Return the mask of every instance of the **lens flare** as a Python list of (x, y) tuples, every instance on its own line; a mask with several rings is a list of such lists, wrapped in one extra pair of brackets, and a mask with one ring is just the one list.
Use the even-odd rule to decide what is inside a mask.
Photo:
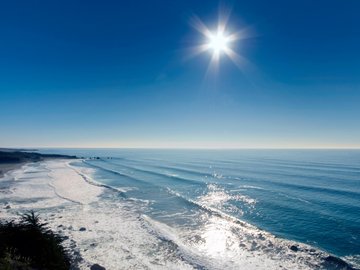
[(209, 66), (208, 70), (214, 68), (216, 71), (221, 58), (226, 55), (229, 59), (233, 61), (236, 66), (244, 71), (244, 66), (250, 63), (242, 56), (238, 54), (235, 50), (237, 46), (237, 42), (248, 38), (252, 35), (249, 30), (249, 28), (244, 28), (234, 32), (229, 31), (227, 25), (229, 20), (230, 12), (225, 13), (219, 13), (219, 18), (217, 26), (214, 30), (209, 29), (197, 16), (192, 16), (190, 23), (198, 32), (202, 34), (205, 38), (201, 44), (192, 48), (191, 57), (205, 52), (210, 52), (212, 56), (211, 57)]
[(216, 34), (212, 34), (209, 38), (208, 46), (215, 54), (219, 54), (222, 52), (226, 51), (228, 48), (228, 38), (221, 32), (217, 32)]

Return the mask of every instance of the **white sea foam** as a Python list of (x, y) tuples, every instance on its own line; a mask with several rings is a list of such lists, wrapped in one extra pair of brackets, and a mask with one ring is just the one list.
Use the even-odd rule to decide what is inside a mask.
[(21, 169), (11, 172), (7, 175), (7, 179), (14, 179), (14, 184), (9, 187), (9, 191), (5, 194), (2, 194), (2, 200), (6, 201), (10, 204), (12, 212), (16, 210), (19, 210), (31, 208), (47, 208), (59, 206), (65, 202), (64, 200), (56, 195), (54, 188), (50, 187), (50, 178), (48, 175), (49, 171), (46, 167), (45, 163), (40, 164), (28, 164), (22, 167)]
[(165, 224), (154, 220), (147, 216), (143, 217), (157, 233), (162, 238), (173, 243), (180, 254), (184, 258), (196, 268), (215, 269), (247, 269), (251, 270), (274, 269), (320, 269), (320, 265), (316, 257), (301, 251), (297, 254), (288, 249), (288, 245), (293, 243), (289, 241), (277, 239), (271, 235), (253, 228), (244, 227), (239, 224), (231, 224), (222, 218), (214, 216), (208, 218), (208, 222), (197, 231), (172, 228)]
[[(16, 171), (9, 177), (17, 180), (10, 188), (11, 192), (3, 199), (10, 203), (12, 208), (0, 213), (9, 218), (16, 217), (17, 213), (32, 209), (40, 213), (53, 229), (69, 237), (65, 242), (66, 246), (70, 248), (75, 256), (81, 255), (83, 259), (80, 265), (80, 269), (89, 269), (90, 264), (97, 263), (104, 266), (108, 269), (193, 269), (190, 265), (162, 246), (162, 242), (157, 236), (150, 233), (144, 225), (144, 222), (136, 212), (134, 203), (130, 201), (106, 200), (99, 200), (99, 196), (106, 190), (102, 186), (91, 185), (85, 181), (84, 175), (88, 181), (92, 177), (83, 173), (92, 173), (86, 168), (75, 168), (66, 161), (56, 161), (44, 162), (37, 164), (30, 164), (21, 170)], [(29, 172), (38, 174), (36, 178), (29, 178)], [(79, 231), (81, 227), (86, 227), (85, 231)], [(110, 192), (108, 196), (117, 196)]]
[[(200, 219), (205, 222), (199, 227), (170, 226), (141, 213), (138, 199), (125, 200), (119, 199), (117, 191), (105, 188), (102, 184), (94, 181), (93, 169), (73, 166), (67, 160), (57, 160), (28, 165), (7, 175), (16, 180), (7, 193), (2, 194), (4, 200), (11, 204), (11, 209), (4, 210), (0, 213), (11, 216), (29, 209), (37, 210), (53, 229), (69, 237), (65, 243), (72, 251), (75, 256), (81, 255), (83, 259), (80, 263), (80, 269), (89, 269), (89, 265), (97, 263), (109, 269), (250, 269), (321, 269), (322, 259), (328, 255), (309, 246), (278, 238), (251, 225), (241, 221), (214, 208), (230, 199), (240, 200), (250, 204), (255, 203), (248, 201), (242, 197), (236, 197), (232, 194), (226, 194), (215, 186), (209, 186), (210, 193), (209, 197), (204, 196), (197, 201), (187, 200), (203, 210)], [(181, 197), (179, 193), (173, 191), (173, 195)], [(214, 196), (219, 197), (211, 205)], [(296, 245), (296, 251), (289, 248)]]

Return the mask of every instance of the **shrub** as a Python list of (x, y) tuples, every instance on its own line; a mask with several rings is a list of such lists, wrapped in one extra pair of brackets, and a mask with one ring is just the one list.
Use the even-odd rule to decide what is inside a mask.
[(21, 216), (21, 217), (18, 221), (0, 222), (0, 269), (27, 269), (25, 270), (35, 269), (66, 270), (70, 268), (70, 258), (66, 251), (61, 244), (63, 240), (61, 236), (53, 232), (48, 228), (47, 223), (42, 223), (38, 215), (31, 211)]

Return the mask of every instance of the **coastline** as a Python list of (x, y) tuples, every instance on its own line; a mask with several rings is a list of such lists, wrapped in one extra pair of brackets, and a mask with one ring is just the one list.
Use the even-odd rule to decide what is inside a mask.
[[(196, 266), (203, 266), (212, 269), (221, 269), (222, 265), (201, 252), (187, 245), (179, 239), (178, 234), (174, 229), (134, 210), (134, 202), (127, 200), (114, 200), (125, 192), (109, 189), (93, 180), (93, 170), (72, 165), (73, 159), (45, 159), (40, 162), (23, 164), (21, 169), (11, 171), (7, 173), (10, 185), (8, 190), (2, 189), (4, 195), (0, 201), (5, 207), (0, 207), (0, 215), (8, 218), (12, 218), (28, 209), (32, 209), (38, 212), (51, 227), (55, 231), (63, 235), (67, 238), (64, 244), (70, 251), (80, 269), (88, 269), (94, 264), (99, 264), (109, 269), (129, 269), (133, 268), (166, 269), (192, 269)], [(232, 222), (236, 230), (240, 231), (247, 237), (252, 237), (250, 242), (260, 240), (258, 244), (266, 244), (270, 256), (249, 252), (244, 245), (244, 251), (237, 258), (241, 266), (247, 269), (277, 269), (284, 266), (284, 269), (315, 269), (308, 266), (307, 260), (321, 257), (335, 263), (341, 263), (340, 259), (306, 245), (283, 239), (276, 238), (270, 234), (257, 229)], [(181, 253), (180, 259), (174, 254), (164, 254), (158, 251), (164, 240), (167, 245)], [(224, 221), (220, 214), (212, 215), (214, 229), (220, 229)], [(283, 262), (276, 256), (277, 250), (281, 253), (289, 253), (289, 262)], [(151, 248), (153, 254), (149, 255), (146, 250), (139, 250), (143, 245)], [(343, 268), (330, 268), (333, 269), (354, 269), (343, 264)]]
[[(64, 246), (68, 251), (73, 261), (72, 269), (89, 269), (93, 264), (84, 262), (77, 244), (74, 239), (77, 239), (76, 233), (83, 232), (87, 226), (87, 222), (80, 221), (79, 213), (86, 210), (91, 203), (95, 202), (103, 191), (102, 187), (93, 186), (88, 184), (78, 172), (71, 167), (70, 163), (75, 160), (70, 158), (59, 156), (55, 158), (47, 157), (35, 162), (30, 161), (19, 164), (20, 168), (11, 170), (6, 172), (4, 177), (0, 178), (0, 216), (2, 220), (14, 220), (18, 219), (20, 215), (32, 210), (39, 214), (41, 219), (48, 224), (51, 230), (65, 237)], [(64, 218), (67, 213), (69, 218)]]
[(30, 150), (22, 149), (16, 149), (0, 148), (0, 178), (4, 177), (5, 174), (11, 171), (16, 170), (20, 168), (24, 165), (31, 162), (37, 162), (54, 159), (75, 159), (78, 157), (69, 155), (49, 154), (43, 154), (37, 153), (35, 149), (28, 149)]
[(101, 200), (100, 197), (118, 197), (119, 191), (109, 189), (96, 184), (90, 184), (92, 179), (86, 179), (92, 172), (87, 170), (79, 171), (70, 165), (71, 161), (62, 159), (25, 164), (21, 169), (10, 172), (8, 176), (12, 183), (6, 191), (2, 193), (0, 201), (0, 218), (7, 220), (17, 219), (19, 213), (23, 213), (31, 209), (40, 215), (53, 231), (65, 237), (64, 246), (68, 250), (73, 261), (72, 269), (90, 269), (95, 265), (99, 265), (105, 269), (180, 269), (194, 269), (177, 258), (162, 258), (160, 263), (159, 253), (149, 257), (146, 250), (139, 252), (138, 248), (144, 245), (155, 248), (161, 241), (157, 236), (147, 233), (148, 229), (143, 221), (139, 220), (139, 214), (129, 208), (132, 203), (120, 202), (110, 202), (106, 200)]
[(6, 174), (12, 171), (20, 169), (22, 169), (20, 168), (28, 162), (19, 162), (17, 163), (0, 163), (0, 178), (4, 177)]

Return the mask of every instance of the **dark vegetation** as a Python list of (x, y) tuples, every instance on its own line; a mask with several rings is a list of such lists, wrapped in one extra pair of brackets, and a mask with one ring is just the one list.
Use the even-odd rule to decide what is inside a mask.
[(53, 232), (48, 228), (47, 223), (42, 223), (38, 215), (31, 211), (29, 213), (22, 215), (18, 221), (0, 222), (0, 270), (40, 270), (44, 269), (51, 270), (66, 270), (70, 268), (70, 257), (62, 245), (63, 237)]

